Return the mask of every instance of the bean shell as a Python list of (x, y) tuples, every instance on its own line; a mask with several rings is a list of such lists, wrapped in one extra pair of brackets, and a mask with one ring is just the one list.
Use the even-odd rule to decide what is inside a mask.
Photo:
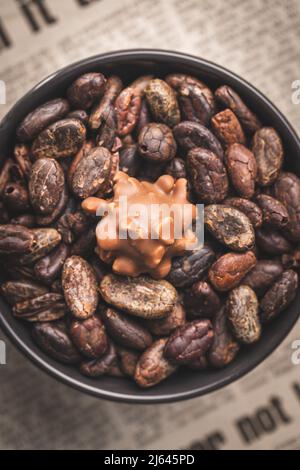
[(167, 340), (168, 339), (159, 339), (150, 346), (142, 355), (139, 359), (136, 366), (135, 376), (134, 377), (136, 382), (140, 387), (144, 388), (148, 388), (153, 386), (159, 383), (175, 372), (177, 367), (169, 362), (164, 356), (164, 350)]
[(230, 292), (227, 303), (227, 310), (228, 318), (236, 338), (242, 342), (247, 344), (251, 344), (258, 341), (261, 335), (261, 326), (258, 313), (259, 304), (255, 293), (249, 286), (241, 285)]
[(91, 316), (95, 313), (98, 303), (98, 292), (96, 276), (92, 268), (86, 260), (78, 256), (71, 256), (65, 261), (62, 274), (62, 284), (66, 301), (71, 312), (77, 319), (85, 319)]
[(141, 276), (134, 278), (118, 276), (111, 274), (104, 277), (100, 285), (100, 291), (105, 301), (119, 309), (136, 316), (144, 318), (159, 318), (168, 314), (173, 308), (177, 299), (177, 293), (173, 286), (165, 280), (155, 280), (145, 276)]

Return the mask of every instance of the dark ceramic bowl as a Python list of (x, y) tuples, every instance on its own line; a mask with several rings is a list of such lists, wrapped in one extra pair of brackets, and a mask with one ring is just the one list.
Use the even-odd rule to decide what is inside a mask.
[[(231, 72), (205, 60), (184, 54), (174, 52), (155, 50), (131, 50), (103, 54), (84, 60), (60, 70), (44, 80), (28, 93), (15, 105), (2, 122), (0, 128), (0, 156), (8, 155), (12, 147), (15, 129), (17, 125), (28, 112), (45, 101), (63, 94), (69, 84), (81, 74), (91, 71), (100, 71), (106, 74), (119, 74), (125, 82), (132, 80), (141, 74), (150, 73), (160, 77), (171, 72), (188, 73), (200, 78), (213, 88), (223, 84), (231, 85), (241, 96), (253, 111), (257, 113), (265, 125), (273, 126), (282, 137), (286, 152), (286, 167), (300, 175), (300, 142), (294, 130), (285, 118), (269, 100), (249, 84)], [(171, 402), (203, 395), (225, 386), (238, 379), (253, 369), (275, 350), (288, 334), (299, 317), (300, 290), (296, 299), (283, 315), (266, 327), (262, 338), (258, 344), (241, 352), (233, 363), (224, 369), (200, 372), (184, 371), (177, 373), (152, 389), (142, 391), (130, 380), (117, 378), (105, 377), (95, 380), (84, 377), (74, 368), (65, 366), (51, 359), (35, 346), (26, 327), (12, 316), (8, 305), (0, 299), (0, 324), (4, 331), (12, 340), (20, 350), (42, 369), (63, 382), (95, 396), (108, 399), (136, 403), (154, 403)]]

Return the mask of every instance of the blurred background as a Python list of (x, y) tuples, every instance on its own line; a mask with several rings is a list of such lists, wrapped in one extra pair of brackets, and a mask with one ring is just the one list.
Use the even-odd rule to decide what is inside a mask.
[[(180, 0), (43, 0), (0, 0), (0, 79), (6, 83), (6, 104), (0, 104), (0, 117), (4, 116), (14, 102), (39, 81), (59, 68), (93, 54), (121, 49), (143, 47), (175, 50), (190, 53), (218, 63), (237, 73), (261, 90), (278, 106), (299, 132), (300, 130), (300, 105), (292, 101), (292, 84), (300, 78), (300, 2), (296, 0)], [(177, 449), (181, 448), (209, 449), (215, 447), (225, 449), (300, 449), (300, 366), (291, 364), (292, 342), (300, 337), (299, 323), (283, 346), (254, 372), (235, 384), (209, 396), (171, 405), (143, 406), (109, 403), (86, 396), (57, 382), (40, 371), (19, 353), (0, 331), (0, 339), (7, 342), (7, 365), (0, 365), (0, 449)], [(244, 422), (248, 422), (248, 432), (245, 432)]]

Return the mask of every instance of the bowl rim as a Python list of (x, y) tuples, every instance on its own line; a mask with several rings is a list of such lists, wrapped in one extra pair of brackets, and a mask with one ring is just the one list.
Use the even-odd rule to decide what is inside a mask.
[[(143, 396), (143, 389), (139, 396), (126, 393), (102, 390), (96, 386), (99, 382), (95, 382), (95, 386), (84, 383), (59, 370), (28, 346), (24, 340), (19, 336), (8, 322), (0, 308), (0, 325), (5, 333), (15, 346), (37, 366), (46, 373), (61, 382), (77, 390), (102, 399), (119, 402), (135, 404), (158, 404), (175, 402), (198, 397), (215, 391), (225, 387), (241, 378), (253, 370), (267, 358), (286, 338), (299, 318), (300, 312), (298, 316), (292, 317), (287, 321), (284, 336), (274, 337), (268, 348), (264, 352), (247, 363), (242, 370), (238, 369), (226, 377), (213, 383), (186, 391), (150, 396)], [(54, 72), (39, 82), (22, 96), (11, 108), (0, 122), (0, 129), (3, 130), (17, 109), (34, 93), (54, 79), (64, 76), (78, 68), (88, 65), (92, 68), (111, 61), (115, 64), (117, 60), (123, 59), (128, 60), (145, 60), (178, 59), (181, 64), (199, 66), (209, 72), (213, 70), (224, 75), (248, 90), (267, 106), (281, 121), (294, 140), (298, 147), (300, 155), (300, 140), (294, 128), (280, 110), (261, 92), (247, 81), (228, 69), (213, 62), (194, 55), (170, 50), (146, 48), (137, 48), (133, 49), (119, 50), (94, 55), (70, 64)]]

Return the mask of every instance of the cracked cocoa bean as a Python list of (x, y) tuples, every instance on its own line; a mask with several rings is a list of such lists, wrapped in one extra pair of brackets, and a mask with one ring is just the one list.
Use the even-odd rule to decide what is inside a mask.
[(197, 147), (205, 148), (211, 151), (217, 155), (222, 161), (224, 157), (224, 152), (220, 143), (213, 133), (207, 128), (199, 123), (191, 121), (184, 121), (174, 127), (173, 132), (175, 138), (180, 147), (187, 152)]
[(76, 110), (76, 108), (86, 110), (90, 108), (98, 98), (102, 96), (106, 80), (103, 74), (99, 73), (86, 73), (75, 80), (69, 88), (68, 87), (67, 96), (69, 101)]
[(240, 347), (237, 341), (235, 341), (229, 327), (226, 309), (227, 308), (223, 307), (218, 310), (215, 315), (213, 322), (213, 327), (214, 335), (213, 342), (208, 354), (209, 363), (216, 368), (222, 368), (226, 366), (232, 362), (235, 358), (240, 349)]
[(299, 206), (300, 196), (300, 180), (295, 174), (286, 172), (281, 174), (275, 183), (274, 188), (274, 194), (277, 199), (284, 205), (288, 213), (289, 221), (285, 228), (285, 232), (291, 240), (296, 242), (300, 240), (300, 210)]
[(236, 143), (244, 145), (246, 144), (246, 140), (244, 132), (238, 119), (234, 113), (229, 109), (225, 109), (214, 116), (211, 120), (212, 129), (220, 141), (227, 147), (231, 146), (231, 145)]
[(253, 289), (257, 295), (257, 296), (261, 297), (272, 284), (282, 275), (283, 271), (283, 266), (281, 262), (276, 260), (258, 260), (256, 266), (244, 277), (243, 282), (244, 285), (247, 285)]
[(123, 136), (129, 134), (133, 131), (137, 122), (141, 108), (141, 93), (137, 87), (127, 87), (121, 91), (115, 102), (115, 106), (117, 119), (117, 123), (118, 135)]
[(48, 288), (37, 283), (32, 281), (26, 280), (20, 281), (8, 281), (1, 285), (1, 291), (4, 297), (9, 304), (13, 305), (20, 302), (41, 296), (48, 292)]
[(256, 200), (262, 211), (263, 215), (263, 220), (266, 225), (269, 225), (279, 229), (286, 226), (289, 221), (289, 215), (287, 210), (281, 202), (274, 198), (265, 194), (261, 194), (257, 196)]

